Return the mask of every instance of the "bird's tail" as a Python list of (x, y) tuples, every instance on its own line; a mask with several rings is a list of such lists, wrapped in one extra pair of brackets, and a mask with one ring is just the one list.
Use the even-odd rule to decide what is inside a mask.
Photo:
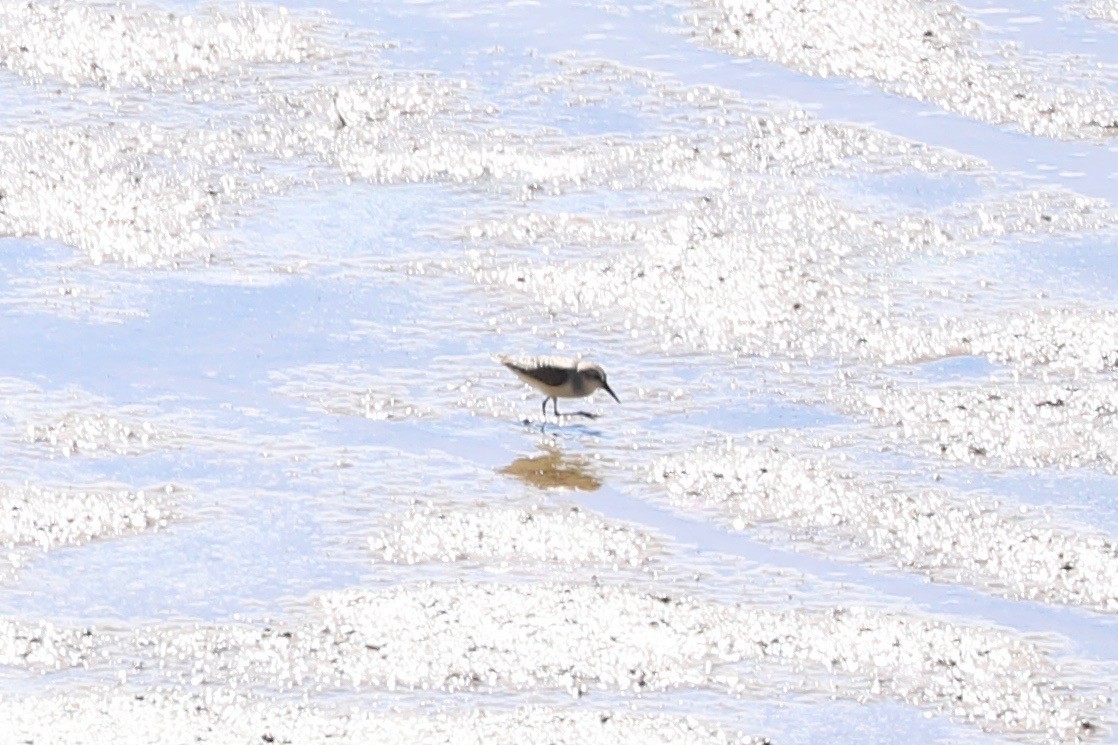
[(501, 355), (494, 359), (509, 369), (515, 372), (520, 373), (526, 372), (527, 368), (526, 368), (524, 360), (513, 356)]

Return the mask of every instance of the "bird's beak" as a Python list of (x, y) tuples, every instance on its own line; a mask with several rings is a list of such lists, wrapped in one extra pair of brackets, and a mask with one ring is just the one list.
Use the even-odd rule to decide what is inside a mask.
[(618, 404), (620, 401), (616, 395), (604, 381), (602, 384), (602, 388), (608, 392), (614, 399)]

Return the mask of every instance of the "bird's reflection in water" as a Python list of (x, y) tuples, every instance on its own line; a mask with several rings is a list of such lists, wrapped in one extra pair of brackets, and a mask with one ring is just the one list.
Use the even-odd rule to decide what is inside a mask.
[(545, 454), (518, 458), (509, 465), (499, 470), (500, 473), (512, 476), (533, 486), (544, 489), (565, 487), (582, 491), (597, 491), (603, 483), (590, 471), (584, 459), (567, 457), (559, 450), (551, 447), (545, 447)]

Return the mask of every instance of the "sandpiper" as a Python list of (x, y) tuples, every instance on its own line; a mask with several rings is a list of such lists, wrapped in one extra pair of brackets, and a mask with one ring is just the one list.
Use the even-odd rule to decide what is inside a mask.
[[(500, 357), (500, 361), (521, 379), (545, 395), (541, 409), (545, 418), (547, 401), (552, 400), (555, 416), (560, 416), (557, 407), (557, 398), (579, 398), (589, 396), (601, 387), (619, 403), (619, 399), (609, 387), (604, 370), (598, 365), (574, 357), (546, 356), (527, 358), (506, 357)], [(582, 416), (594, 417), (586, 412), (578, 412)]]

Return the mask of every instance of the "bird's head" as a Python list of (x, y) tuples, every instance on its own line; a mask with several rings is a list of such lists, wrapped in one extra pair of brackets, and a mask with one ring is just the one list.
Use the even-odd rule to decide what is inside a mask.
[(578, 370), (582, 375), (591, 391), (599, 389), (603, 389), (613, 397), (616, 402), (620, 403), (619, 399), (609, 386), (606, 378), (606, 374), (602, 367), (596, 364), (583, 361), (578, 364)]

